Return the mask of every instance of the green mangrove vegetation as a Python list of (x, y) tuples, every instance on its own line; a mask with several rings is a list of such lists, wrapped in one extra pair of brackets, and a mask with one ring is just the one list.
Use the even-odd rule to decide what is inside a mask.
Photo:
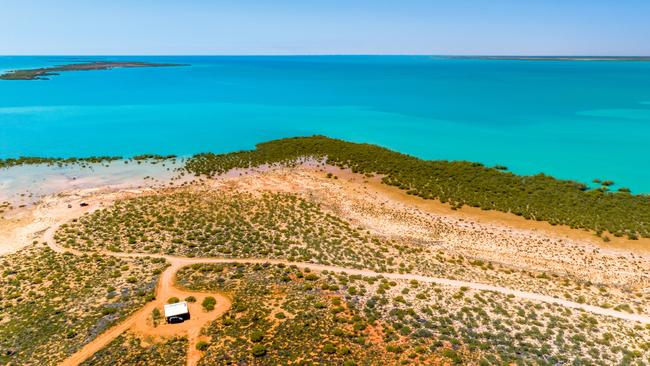
[(144, 154), (140, 155), (137, 155), (132, 157), (131, 159), (136, 161), (151, 160), (167, 160), (174, 159), (178, 156), (174, 155), (169, 155), (149, 154)]
[(494, 168), (488, 168), (479, 163), (460, 161), (430, 161), (417, 158), (374, 145), (353, 143), (321, 136), (282, 139), (258, 144), (255, 150), (221, 154), (204, 153), (193, 156), (186, 164), (187, 171), (199, 175), (213, 176), (235, 168), (247, 168), (270, 164), (294, 164), (301, 159), (325, 160), (328, 164), (350, 169), (354, 172), (381, 175), (383, 183), (403, 189), (409, 194), (428, 199), (437, 199), (456, 208), (466, 205), (483, 209), (507, 212), (532, 220), (545, 221), (553, 225), (565, 225), (578, 229), (594, 230), (599, 235), (607, 231), (618, 237), (626, 236), (630, 239), (641, 237), (650, 238), (650, 195), (633, 195), (625, 190), (610, 193), (607, 189), (589, 189), (587, 185), (575, 181), (561, 180), (542, 174), (531, 176), (520, 176)]
[(106, 163), (122, 159), (122, 157), (116, 156), (92, 156), (94, 157), (78, 158), (55, 158), (33, 157), (24, 157), (0, 159), (0, 169), (24, 165), (38, 165), (40, 164), (61, 166), (66, 165), (79, 164), (83, 165), (88, 164), (97, 164)]
[[(129, 161), (120, 156), (91, 156), (89, 157), (78, 158), (72, 157), (68, 158), (46, 157), (24, 157), (0, 159), (0, 169), (26, 165), (41, 165), (58, 166), (77, 165), (86, 166), (92, 164), (101, 164), (108, 163), (120, 160)], [(174, 155), (142, 154), (133, 156), (129, 160), (137, 162), (149, 161), (154, 163), (158, 162), (162, 162), (170, 160), (174, 160), (178, 157)]]

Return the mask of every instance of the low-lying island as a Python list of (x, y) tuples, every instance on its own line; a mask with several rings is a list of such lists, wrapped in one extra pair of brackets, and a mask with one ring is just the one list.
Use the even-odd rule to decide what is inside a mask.
[(0, 80), (49, 80), (48, 76), (54, 76), (59, 75), (60, 72), (81, 71), (104, 70), (108, 70), (116, 68), (131, 68), (184, 66), (184, 65), (177, 64), (151, 63), (147, 62), (109, 62), (99, 61), (98, 62), (71, 64), (42, 68), (18, 70), (12, 70), (0, 75)]

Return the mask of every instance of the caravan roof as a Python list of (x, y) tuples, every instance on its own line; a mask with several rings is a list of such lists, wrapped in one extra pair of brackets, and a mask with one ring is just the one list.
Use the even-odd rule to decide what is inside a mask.
[(183, 301), (184, 302), (180, 302), (171, 304), (165, 304), (164, 307), (164, 313), (165, 317), (177, 316), (179, 315), (188, 313), (188, 307), (187, 302)]

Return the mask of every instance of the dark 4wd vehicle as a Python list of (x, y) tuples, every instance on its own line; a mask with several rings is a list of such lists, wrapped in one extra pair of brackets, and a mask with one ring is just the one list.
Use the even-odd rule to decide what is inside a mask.
[(168, 323), (174, 324), (176, 323), (180, 323), (184, 322), (185, 319), (183, 317), (179, 316), (172, 316), (168, 318)]

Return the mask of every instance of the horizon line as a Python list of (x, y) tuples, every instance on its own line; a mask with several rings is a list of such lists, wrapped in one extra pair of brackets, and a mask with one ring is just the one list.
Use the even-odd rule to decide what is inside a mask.
[(649, 58), (650, 54), (646, 55), (607, 55), (585, 54), (482, 54), (440, 54), (418, 53), (297, 53), (293, 54), (269, 53), (220, 54), (200, 53), (195, 54), (189, 53), (178, 54), (174, 53), (166, 54), (161, 53), (143, 54), (122, 54), (118, 53), (114, 54), (18, 54), (0, 54), (0, 57), (176, 57), (180, 56), (191, 57), (307, 57), (330, 56), (415, 56), (438, 57), (536, 57), (540, 58), (549, 57), (604, 58)]

